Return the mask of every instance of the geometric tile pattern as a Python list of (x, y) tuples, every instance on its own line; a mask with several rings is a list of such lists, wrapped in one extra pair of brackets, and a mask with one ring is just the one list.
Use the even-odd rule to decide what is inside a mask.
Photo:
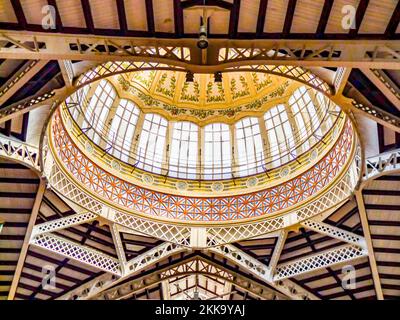
[(109, 173), (84, 156), (70, 138), (62, 123), (59, 111), (53, 115), (52, 126), (53, 141), (59, 157), (69, 171), (75, 178), (98, 196), (131, 210), (152, 216), (185, 221), (227, 221), (258, 217), (276, 212), (308, 199), (329, 184), (340, 172), (342, 167), (346, 164), (353, 140), (353, 128), (348, 119), (338, 140), (329, 153), (314, 166), (300, 175), (279, 185), (252, 193), (234, 196), (214, 197), (190, 197), (168, 194), (147, 189), (125, 181)]

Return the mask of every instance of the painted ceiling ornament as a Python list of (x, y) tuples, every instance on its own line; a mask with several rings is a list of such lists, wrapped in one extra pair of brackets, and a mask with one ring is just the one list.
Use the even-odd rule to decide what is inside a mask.
[(117, 160), (113, 159), (111, 162), (111, 167), (115, 170), (119, 171), (121, 170), (121, 166), (119, 162)]
[(285, 167), (281, 169), (280, 173), (280, 177), (284, 178), (285, 177), (289, 175), (290, 173), (290, 169), (289, 167)]
[(188, 189), (188, 185), (187, 182), (183, 181), (178, 181), (177, 180), (176, 185), (177, 190), (184, 191)]
[(224, 190), (224, 186), (223, 183), (219, 182), (216, 182), (212, 184), (211, 187), (212, 191), (217, 192), (222, 192)]
[(142, 181), (147, 184), (150, 185), (152, 185), (154, 183), (154, 179), (151, 175), (147, 174), (143, 174), (142, 177)]
[[(284, 96), (292, 81), (286, 79), (273, 82), (274, 77), (268, 74), (251, 72), (247, 76), (231, 74), (229, 83), (216, 82), (206, 74), (196, 75), (193, 82), (187, 82), (182, 78), (185, 73), (165, 71), (160, 75), (154, 70), (147, 78), (140, 72), (134, 72), (130, 75), (119, 75), (117, 80), (124, 92), (136, 96), (142, 103), (145, 108), (158, 108), (169, 113), (171, 117), (191, 116), (201, 121), (211, 119), (216, 116), (221, 116), (230, 119), (234, 118), (241, 113), (259, 111), (265, 109), (266, 104)], [(230, 92), (230, 101), (226, 95), (226, 89)], [(178, 92), (180, 97), (175, 97), (174, 92)], [(253, 91), (258, 92), (255, 96), (250, 93)]]
[(318, 151), (319, 150), (315, 149), (310, 153), (310, 161), (315, 161), (313, 160), (317, 159), (318, 155)]
[(94, 148), (92, 144), (91, 145), (90, 141), (87, 140), (85, 143), (85, 150), (90, 154), (92, 154), (94, 150)]
[(246, 186), (249, 188), (254, 187), (258, 185), (258, 181), (259, 182), (257, 177), (250, 177), (246, 182)]

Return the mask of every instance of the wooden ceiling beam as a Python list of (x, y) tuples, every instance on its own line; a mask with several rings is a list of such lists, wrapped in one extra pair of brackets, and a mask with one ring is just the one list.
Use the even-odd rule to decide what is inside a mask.
[(264, 28), (266, 17), (266, 12), (268, 5), (268, 0), (260, 0), (259, 10), (258, 14), (256, 32), (256, 37), (260, 37), (263, 33), (264, 32)]
[(56, 19), (55, 23), (56, 31), (59, 32), (63, 31), (63, 26), (59, 10), (57, 5), (57, 1), (55, 0), (48, 0), (48, 5), (54, 7), (56, 15)]
[(232, 3), (226, 1), (220, 0), (187, 0), (181, 2), (182, 9), (185, 9), (190, 8), (196, 6), (213, 6), (228, 10), (231, 10), (233, 6)]
[(11, 2), (13, 9), (18, 21), (19, 26), (23, 29), (26, 29), (27, 25), (27, 21), (23, 10), (22, 7), (20, 0), (11, 0)]
[(89, 32), (89, 33), (94, 34), (95, 32), (94, 23), (92, 14), (91, 10), (90, 1), (88, 0), (81, 0), (82, 10), (83, 10), (86, 26)]
[(323, 8), (321, 14), (316, 33), (318, 37), (322, 37), (325, 32), (325, 31), (328, 21), (331, 11), (334, 1), (335, 0), (325, 0)]
[(288, 7), (287, 5), (287, 10), (284, 23), (282, 34), (282, 36), (286, 38), (290, 33), (292, 25), (294, 14), (296, 8), (297, 0), (289, 0)]
[(396, 31), (397, 28), (400, 22), (400, 1), (398, 1), (398, 2), (395, 9), (387, 26), (385, 32), (385, 36), (389, 38), (393, 37), (395, 35)]
[(182, 6), (180, 0), (175, 0), (173, 1), (174, 13), (174, 18), (175, 32), (175, 36), (179, 38), (183, 37), (184, 31), (183, 12)]
[(360, 0), (360, 2), (357, 8), (356, 12), (355, 23), (355, 27), (354, 29), (350, 29), (349, 35), (353, 37), (357, 35), (361, 25), (369, 3), (369, 0)]
[[(154, 34), (155, 32), (155, 28), (154, 13), (153, 4), (153, 0), (145, 0), (146, 12), (147, 23), (148, 31), (149, 33)], [(182, 4), (181, 5), (182, 7)]]
[(229, 26), (229, 32), (228, 37), (231, 38), (236, 38), (238, 33), (238, 28), (239, 16), (241, 1), (239, 0), (234, 0), (232, 8), (230, 13)]
[[(313, 253), (317, 253), (318, 251), (314, 244), (311, 240), (309, 236), (306, 232), (304, 228), (300, 228), (301, 231), (305, 238)], [(338, 287), (342, 287), (341, 280), (331, 267), (326, 267), (326, 269), (330, 275), (334, 278)], [(355, 300), (355, 298), (352, 292), (349, 290), (345, 288), (343, 288), (343, 289), (349, 297), (353, 300)]]
[(371, 272), (373, 277), (373, 281), (376, 295), (378, 300), (383, 300), (384, 298), (376, 259), (374, 251), (374, 247), (372, 242), (370, 226), (368, 220), (367, 207), (365, 204), (362, 192), (363, 191), (357, 190), (355, 192), (355, 197), (356, 199), (363, 230), (364, 236), (366, 243), (368, 251), (368, 255), (370, 266)]
[[(116, 4), (117, 8), (118, 16), (119, 23), (122, 34), (126, 35), (128, 31), (127, 22), (126, 12), (125, 7), (124, 0), (116, 0)], [(147, 5), (147, 2), (146, 3)]]
[(22, 246), (15, 272), (9, 292), (8, 296), (8, 300), (13, 300), (17, 289), (25, 261), (27, 256), (31, 234), (37, 218), (44, 194), (46, 190), (46, 182), (43, 180), (41, 180), (39, 185), (34, 203), (29, 220), (28, 226), (25, 233), (24, 242)]

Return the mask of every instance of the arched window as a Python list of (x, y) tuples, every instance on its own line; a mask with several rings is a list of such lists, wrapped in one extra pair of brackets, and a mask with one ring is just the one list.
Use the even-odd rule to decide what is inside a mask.
[(125, 99), (121, 99), (117, 108), (117, 110), (112, 122), (108, 137), (109, 147), (111, 147), (109, 152), (115, 156), (123, 161), (128, 161), (129, 158), (128, 155), (130, 152), (133, 136), (139, 115), (140, 112), (133, 102)]
[[(277, 166), (292, 159), (296, 156), (295, 143), (293, 135), (292, 127), (291, 127), (286, 109), (284, 105), (278, 105), (268, 110), (264, 115), (265, 124), (269, 142), (270, 146), (270, 155), (273, 162), (273, 166)], [(279, 158), (280, 160), (279, 162), (275, 163)]]
[(96, 89), (94, 94), (85, 112), (85, 120), (82, 128), (91, 128), (94, 130), (88, 130), (87, 133), (89, 137), (96, 143), (99, 143), (100, 139), (104, 133), (105, 122), (108, 116), (111, 107), (116, 97), (116, 93), (112, 85), (108, 81), (103, 79), (100, 83)]
[(236, 161), (238, 165), (238, 170), (237, 172), (239, 176), (244, 176), (262, 172), (264, 163), (264, 155), (262, 141), (259, 124), (257, 118), (245, 118), (235, 124), (236, 131), (237, 151), (237, 157)]
[(137, 152), (138, 167), (151, 172), (157, 173), (161, 173), (163, 157), (163, 153), (165, 145), (166, 136), (168, 123), (164, 118), (156, 114), (147, 114), (145, 117), (142, 129)]
[(190, 122), (176, 122), (173, 128), (171, 148), (170, 153), (169, 170), (169, 174), (174, 177), (182, 178), (195, 179), (196, 177), (196, 167), (198, 148), (198, 126)]
[(337, 118), (340, 113), (341, 109), (335, 104), (326, 96), (320, 92), (316, 92), (316, 96), (317, 102), (319, 105), (319, 109), (322, 110), (322, 113), (324, 117), (324, 128), (325, 128), (323, 133), (325, 133), (331, 129), (333, 125), (333, 123)]
[(221, 123), (207, 125), (204, 129), (204, 179), (223, 179), (232, 177), (231, 158), (231, 146), (229, 125)]
[(306, 87), (301, 87), (296, 90), (290, 98), (289, 101), (292, 111), (294, 117), (299, 130), (299, 137), (303, 144), (303, 150), (305, 151), (309, 148), (309, 144), (308, 137), (312, 135), (317, 139), (322, 138), (322, 132), (320, 126), (320, 122), (319, 115), (316, 108), (313, 103), (310, 95)]

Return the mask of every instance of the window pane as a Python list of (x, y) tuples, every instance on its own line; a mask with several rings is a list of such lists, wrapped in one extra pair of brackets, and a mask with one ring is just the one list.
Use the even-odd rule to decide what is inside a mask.
[(151, 172), (157, 173), (161, 173), (163, 156), (164, 146), (165, 148), (166, 131), (168, 123), (165, 119), (157, 115), (153, 114), (147, 114), (144, 119), (144, 123), (139, 142), (137, 153), (138, 167)]
[(216, 179), (231, 178), (231, 146), (229, 125), (220, 123), (207, 125), (204, 129), (205, 134), (204, 153), (204, 179)]

